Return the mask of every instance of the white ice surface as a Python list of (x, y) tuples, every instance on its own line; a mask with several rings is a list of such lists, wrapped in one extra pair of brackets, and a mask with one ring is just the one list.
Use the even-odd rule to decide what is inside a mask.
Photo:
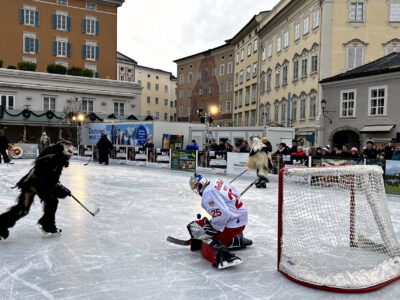
[[(188, 180), (190, 173), (160, 169), (126, 166), (113, 166), (103, 167), (92, 163), (87, 166), (82, 162), (73, 162), (70, 167), (64, 170), (61, 180), (83, 203), (93, 210), (100, 206), (101, 212), (94, 218), (85, 211), (71, 198), (61, 200), (57, 214), (57, 226), (63, 229), (63, 236), (55, 238), (44, 238), (37, 229), (36, 223), (42, 212), (41, 204), (37, 198), (28, 216), (21, 220), (11, 229), (9, 239), (0, 242), (0, 299), (207, 299), (400, 299), (400, 280), (376, 292), (358, 295), (335, 294), (304, 287), (290, 281), (276, 271), (277, 199), (277, 180), (272, 180), (267, 189), (250, 189), (242, 198), (249, 211), (249, 222), (244, 234), (255, 242), (252, 247), (235, 253), (244, 260), (242, 264), (230, 269), (216, 270), (196, 252), (190, 252), (188, 247), (174, 245), (164, 241), (168, 235), (185, 239), (189, 237), (185, 226), (196, 217), (197, 212), (203, 213), (200, 207), (200, 198), (189, 189)], [(19, 191), (10, 189), (30, 168), (32, 161), (19, 160), (13, 165), (0, 164), (0, 213), (14, 203)], [(400, 238), (400, 197), (389, 196), (389, 207), (397, 237)], [(252, 178), (242, 176), (235, 183), (241, 191), (251, 182)]]

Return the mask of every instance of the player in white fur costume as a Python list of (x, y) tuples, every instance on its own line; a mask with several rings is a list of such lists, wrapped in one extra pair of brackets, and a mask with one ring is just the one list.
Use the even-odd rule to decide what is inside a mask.
[(261, 187), (266, 188), (266, 182), (269, 181), (267, 177), (268, 172), (272, 169), (272, 159), (271, 154), (268, 150), (267, 146), (263, 143), (262, 143), (260, 139), (256, 137), (252, 137), (251, 140), (252, 144), (252, 148), (249, 154), (249, 158), (246, 165), (247, 169), (251, 171), (256, 171), (259, 179), (257, 183), (256, 182), (256, 187), (260, 188)]

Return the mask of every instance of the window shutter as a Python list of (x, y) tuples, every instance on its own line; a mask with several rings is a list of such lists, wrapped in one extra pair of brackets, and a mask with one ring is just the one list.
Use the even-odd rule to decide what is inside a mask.
[(390, 3), (390, 21), (396, 21), (396, 22), (400, 21), (400, 3)]
[(19, 11), (20, 11), (20, 24), (24, 24), (24, 9), (21, 8)]
[(352, 3), (350, 5), (350, 20), (355, 20), (356, 18), (356, 4)]
[(100, 47), (96, 46), (96, 60), (99, 60), (99, 48)]
[(97, 72), (95, 72), (94, 76), (95, 78), (99, 78), (99, 73)]
[(57, 41), (53, 41), (53, 46), (52, 53), (53, 51), (53, 56), (56, 56), (57, 54)]
[(35, 38), (35, 53), (39, 53), (39, 39), (37, 38)]
[(67, 43), (67, 57), (71, 57), (71, 43)]
[(24, 50), (25, 53), (29, 53), (29, 43), (30, 39), (29, 37), (25, 37), (25, 41)]
[(52, 17), (52, 28), (55, 29), (57, 28), (57, 14), (53, 14)]
[(82, 58), (85, 59), (86, 59), (86, 45), (82, 45)]
[(86, 19), (82, 19), (82, 33), (86, 33)]
[(353, 69), (355, 64), (355, 49), (354, 47), (350, 47), (348, 48), (347, 49), (347, 69)]
[(363, 63), (363, 48), (361, 47), (356, 47), (355, 50), (355, 67), (358, 67), (362, 65)]
[(96, 35), (99, 35), (100, 31), (100, 28), (99, 21), (96, 21)]
[(35, 26), (39, 26), (40, 24), (40, 15), (39, 11), (35, 11)]
[(71, 17), (69, 16), (67, 16), (67, 31), (71, 31)]

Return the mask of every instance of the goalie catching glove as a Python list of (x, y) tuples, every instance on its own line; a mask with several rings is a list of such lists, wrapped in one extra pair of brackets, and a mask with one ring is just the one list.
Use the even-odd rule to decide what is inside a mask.
[(202, 221), (206, 224), (202, 227), (198, 222), (194, 221), (188, 224), (187, 228), (192, 238), (192, 239), (201, 240), (208, 240), (213, 238), (218, 232), (216, 229), (214, 229), (210, 221), (206, 218), (205, 217)]

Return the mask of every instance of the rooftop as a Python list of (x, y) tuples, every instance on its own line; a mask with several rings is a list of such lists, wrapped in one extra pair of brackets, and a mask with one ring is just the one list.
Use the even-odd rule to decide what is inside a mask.
[(121, 60), (136, 64), (138, 63), (133, 59), (125, 55), (120, 52), (117, 51), (117, 60)]
[(175, 60), (172, 62), (178, 63), (182, 61), (187, 59), (192, 58), (199, 55), (211, 55), (211, 52), (217, 50), (218, 50), (224, 47), (229, 46), (230, 46), (229, 44), (231, 40), (231, 39), (225, 41), (226, 43), (222, 45), (218, 46), (217, 47), (206, 50), (205, 51), (194, 54), (181, 58)]

